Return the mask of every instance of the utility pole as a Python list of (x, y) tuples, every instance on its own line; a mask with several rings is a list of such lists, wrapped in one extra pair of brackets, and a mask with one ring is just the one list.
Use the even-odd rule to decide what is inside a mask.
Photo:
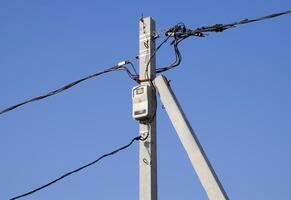
[(140, 85), (148, 85), (153, 92), (152, 98), (148, 100), (155, 103), (149, 105), (153, 108), (149, 109), (154, 111), (151, 120), (146, 123), (140, 122), (139, 127), (140, 135), (146, 139), (144, 141), (140, 141), (139, 154), (139, 180), (140, 184), (139, 192), (140, 190), (139, 199), (142, 200), (157, 200), (157, 163), (156, 140), (156, 119), (155, 115), (156, 103), (156, 96), (154, 87), (151, 82), (155, 77), (156, 62), (155, 57), (153, 54), (155, 50), (155, 42), (153, 36), (155, 29), (155, 21), (151, 17), (141, 18), (139, 25), (139, 74), (140, 74), (139, 78), (141, 82)]
[(157, 105), (156, 98), (156, 89), (159, 94), (160, 98), (179, 137), (186, 151), (194, 169), (197, 173), (198, 177), (208, 196), (209, 200), (229, 200), (229, 199), (225, 191), (209, 161), (197, 137), (194, 132), (168, 83), (167, 78), (161, 75), (156, 78), (155, 43), (154, 35), (155, 31), (155, 23), (153, 19), (149, 17), (140, 19), (139, 28), (139, 63), (140, 67), (139, 76), (139, 85), (134, 87), (132, 90), (133, 106), (133, 118), (139, 121), (139, 131), (141, 138), (139, 148), (139, 180), (140, 200), (157, 200), (157, 154), (156, 150), (157, 146), (156, 139), (156, 109)]
[(177, 99), (172, 90), (166, 77), (162, 76), (158, 76), (154, 81), (157, 90), (160, 96), (161, 102), (162, 102), (169, 117), (177, 133), (179, 138), (185, 149), (192, 164), (209, 199), (210, 200), (229, 200), (229, 199), (225, 191), (207, 157), (198, 139), (186, 117)]

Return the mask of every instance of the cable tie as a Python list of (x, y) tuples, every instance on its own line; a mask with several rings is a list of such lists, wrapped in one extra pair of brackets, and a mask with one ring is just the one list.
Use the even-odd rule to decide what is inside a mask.
[(153, 81), (155, 79), (152, 78), (148, 78), (150, 79), (141, 79), (143, 80), (139, 79), (135, 80), (138, 82), (136, 83), (140, 83), (139, 84), (143, 82)]

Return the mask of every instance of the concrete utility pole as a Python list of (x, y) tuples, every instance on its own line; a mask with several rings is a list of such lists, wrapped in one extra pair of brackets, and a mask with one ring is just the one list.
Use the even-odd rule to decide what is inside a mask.
[(153, 19), (149, 17), (140, 19), (139, 30), (139, 59), (140, 71), (139, 82), (140, 84), (132, 89), (133, 107), (133, 118), (139, 121), (139, 129), (141, 137), (139, 158), (140, 182), (140, 200), (157, 200), (157, 163), (156, 140), (156, 89), (158, 92), (161, 100), (177, 133), (196, 172), (208, 196), (209, 200), (229, 200), (226, 193), (199, 142), (175, 96), (168, 83), (167, 79), (163, 76), (156, 77), (155, 48), (155, 41), (154, 37), (155, 29), (155, 23)]
[[(157, 164), (156, 141), (156, 118), (154, 112), (153, 118), (147, 124), (140, 122), (139, 129), (140, 135), (148, 138), (144, 141), (140, 141), (139, 166), (140, 170), (139, 174), (140, 188), (140, 200), (157, 200)], [(150, 86), (150, 89), (154, 90), (153, 86), (149, 80), (153, 80), (155, 76), (156, 65), (155, 56), (152, 56), (155, 49), (155, 42), (152, 36), (155, 31), (155, 22), (151, 17), (141, 18), (139, 25), (139, 64), (140, 68), (139, 71), (140, 75), (139, 78), (142, 82), (141, 81), (141, 85), (146, 85)], [(154, 91), (151, 102), (156, 101), (156, 95)], [(156, 102), (150, 106), (152, 107), (155, 106)], [(155, 108), (150, 109), (155, 112)]]
[(227, 195), (208, 159), (202, 147), (199, 142), (199, 141), (187, 119), (172, 90), (167, 80), (164, 76), (158, 76), (154, 82), (158, 92), (161, 100), (176, 131), (187, 153), (192, 165), (196, 172), (208, 196), (209, 200), (228, 200)]

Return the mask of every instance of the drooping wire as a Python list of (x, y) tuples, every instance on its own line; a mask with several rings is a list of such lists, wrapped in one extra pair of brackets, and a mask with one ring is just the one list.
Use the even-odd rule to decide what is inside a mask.
[(166, 38), (167, 40), (170, 37), (174, 39), (171, 43), (173, 46), (175, 54), (175, 61), (171, 64), (169, 66), (156, 69), (156, 73), (161, 73), (171, 69), (178, 66), (181, 62), (182, 61), (182, 57), (178, 46), (182, 41), (191, 36), (201, 37), (205, 37), (206, 36), (205, 32), (222, 32), (230, 28), (234, 28), (238, 25), (246, 24), (250, 23), (264, 20), (269, 19), (283, 15), (290, 14), (291, 14), (291, 10), (287, 11), (273, 14), (253, 19), (245, 19), (240, 21), (227, 24), (217, 24), (210, 26), (203, 27), (197, 28), (193, 30), (191, 29), (187, 29), (185, 25), (182, 23), (180, 23), (170, 28), (165, 32)]
[[(228, 29), (233, 28), (239, 25), (260, 21), (277, 17), (282, 15), (291, 14), (291, 10), (283, 12), (273, 14), (253, 19), (245, 19), (240, 21), (227, 24), (217, 24), (209, 26), (193, 29), (186, 29), (185, 25), (179, 24), (171, 28), (166, 31), (166, 37), (160, 45), (155, 49), (148, 62), (146, 69), (146, 75), (148, 80), (148, 71), (149, 65), (151, 61), (161, 47), (171, 38), (173, 38), (172, 44), (174, 49), (175, 55), (175, 61), (167, 67), (159, 68), (156, 71), (156, 73), (160, 73), (168, 70), (178, 66), (181, 62), (182, 58), (178, 46), (182, 41), (191, 36), (201, 37), (205, 37), (207, 32), (222, 32)], [(118, 65), (97, 73), (88, 76), (79, 80), (75, 81), (49, 93), (41, 96), (35, 97), (31, 99), (15, 105), (0, 111), (0, 115), (16, 108), (32, 102), (40, 100), (59, 93), (72, 87), (84, 81), (97, 76), (110, 72), (118, 70), (125, 70), (131, 79), (138, 80), (138, 75), (132, 63), (126, 63), (132, 65), (135, 74), (132, 73), (126, 66), (122, 65)], [(107, 154), (105, 154), (94, 161), (81, 167), (77, 169), (67, 173), (60, 177), (36, 189), (26, 193), (10, 199), (10, 200), (14, 200), (22, 197), (30, 195), (51, 185), (70, 175), (90, 166), (94, 164), (104, 158), (111, 155), (115, 154), (124, 149), (128, 148), (134, 141), (146, 139), (148, 136), (146, 138), (142, 138), (139, 136), (132, 139), (130, 143), (118, 149)], [(149, 80), (152, 87), (153, 85), (152, 80)], [(153, 117), (151, 120), (155, 117), (155, 113)]]
[[(138, 75), (138, 74), (135, 67), (132, 62), (128, 62), (131, 66), (135, 74), (135, 75), (131, 77), (135, 77), (133, 78), (131, 79), (136, 79), (136, 78)], [(131, 75), (132, 75), (132, 74), (131, 73)]]
[(148, 74), (149, 66), (150, 63), (161, 47), (166, 43), (167, 43), (167, 42), (171, 37), (170, 35), (168, 36), (159, 44), (157, 48), (155, 48), (155, 49), (151, 56), (150, 57), (149, 62), (148, 60), (147, 64), (145, 72), (146, 70), (146, 74)]
[(173, 47), (175, 55), (175, 59), (173, 63), (172, 63), (168, 66), (156, 69), (156, 73), (161, 73), (178, 66), (181, 62), (182, 60), (182, 56), (181, 54), (178, 46), (180, 42), (184, 40), (184, 38), (180, 38), (181, 31), (183, 34), (184, 28), (185, 30), (185, 25), (182, 23), (180, 23), (174, 26), (174, 27), (170, 29), (171, 31), (171, 33), (169, 33), (169, 29), (166, 33), (168, 40), (171, 36), (173, 39), (173, 40), (171, 43), (171, 44)]
[[(227, 29), (236, 27), (238, 25), (246, 24), (250, 23), (264, 20), (269, 19), (283, 15), (291, 14), (291, 10), (287, 11), (273, 14), (253, 19), (245, 19), (240, 21), (227, 24), (217, 24), (209, 26), (197, 28), (192, 30), (193, 29), (187, 29), (184, 24), (180, 23), (171, 28), (166, 31), (166, 37), (163, 41), (154, 51), (151, 55), (146, 68), (146, 75), (148, 72), (149, 64), (156, 54), (161, 47), (171, 38), (173, 38), (172, 43), (175, 55), (175, 61), (168, 66), (156, 69), (156, 73), (161, 73), (178, 66), (181, 63), (182, 57), (178, 46), (182, 41), (191, 36), (201, 37), (205, 37), (207, 32), (222, 32)], [(132, 63), (128, 62), (133, 68), (135, 74), (131, 73), (131, 72), (127, 67), (123, 66), (115, 66), (106, 70), (91, 75), (82, 79), (73, 82), (47, 94), (35, 97), (23, 102), (9, 107), (1, 111), (0, 110), (0, 115), (31, 102), (37, 101), (59, 93), (72, 87), (77, 84), (86, 80), (100, 75), (106, 73), (117, 70), (125, 70), (131, 79), (138, 81), (138, 75)], [(155, 33), (156, 37), (161, 33)]]
[(32, 195), (32, 194), (48, 187), (71, 175), (80, 171), (90, 166), (95, 164), (101, 160), (109, 156), (111, 156), (131, 146), (134, 142), (135, 141), (139, 141), (137, 140), (143, 141), (147, 139), (148, 135), (144, 137), (140, 136), (135, 137), (127, 144), (109, 153), (105, 154), (101, 156), (95, 160), (76, 169), (66, 173), (50, 182), (39, 187), (35, 189), (20, 195), (10, 198), (10, 200), (14, 200), (27, 196)]
[[(46, 94), (32, 98), (23, 102), (17, 104), (9, 107), (0, 111), (0, 115), (15, 109), (26, 104), (43, 99), (55, 95), (64, 91), (82, 82), (87, 80), (98, 76), (103, 74), (119, 70), (125, 70), (130, 78), (134, 80), (136, 80), (137, 74), (135, 69), (132, 63), (128, 61), (124, 61), (123, 64), (119, 64), (117, 65), (100, 72), (95, 73), (88, 76), (80, 79), (76, 81), (70, 83), (58, 89), (52, 91)], [(134, 74), (124, 65), (129, 64), (133, 67), (133, 68), (135, 72), (135, 74)]]

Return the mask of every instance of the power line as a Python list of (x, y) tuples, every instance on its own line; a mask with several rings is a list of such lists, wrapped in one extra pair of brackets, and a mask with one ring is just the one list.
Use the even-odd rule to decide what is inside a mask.
[(94, 164), (95, 164), (102, 159), (106, 157), (111, 156), (131, 146), (134, 142), (139, 140), (143, 141), (147, 139), (148, 135), (144, 138), (141, 136), (134, 137), (129, 143), (109, 153), (105, 154), (101, 156), (95, 160), (91, 162), (76, 169), (66, 173), (52, 181), (37, 188), (26, 193), (11, 198), (10, 200), (15, 200), (26, 196), (31, 195), (36, 192), (41, 190), (65, 178), (86, 168)]
[(206, 35), (202, 33), (209, 32), (222, 32), (230, 28), (234, 28), (238, 25), (246, 24), (256, 22), (273, 18), (284, 15), (289, 14), (291, 14), (291, 10), (288, 10), (288, 11), (277, 13), (253, 19), (245, 19), (235, 22), (227, 24), (216, 24), (211, 26), (203, 27), (198, 28), (194, 30), (190, 30), (189, 34), (192, 35), (196, 36), (203, 37)]
[[(148, 63), (150, 63), (151, 59), (155, 56), (158, 50), (171, 38), (174, 38), (170, 45), (173, 45), (175, 56), (175, 61), (168, 66), (156, 69), (156, 73), (161, 73), (176, 67), (180, 64), (182, 60), (182, 56), (178, 47), (178, 46), (182, 41), (191, 36), (201, 37), (205, 37), (207, 32), (222, 32), (230, 28), (234, 28), (238, 25), (246, 24), (250, 23), (264, 20), (274, 18), (282, 15), (291, 14), (291, 10), (287, 11), (273, 14), (253, 19), (245, 19), (235, 22), (227, 24), (217, 24), (209, 26), (197, 28), (192, 30), (193, 29), (187, 29), (183, 23), (180, 23), (166, 30), (161, 31), (165, 33), (166, 37), (161, 43), (155, 50), (151, 56)], [(131, 79), (135, 80), (135, 81), (139, 82), (138, 75), (132, 63), (127, 61), (125, 61), (120, 64), (113, 67), (107, 69), (101, 72), (98, 72), (68, 84), (56, 90), (50, 92), (44, 95), (38, 96), (17, 104), (9, 107), (0, 111), (0, 115), (15, 109), (26, 104), (46, 98), (54, 95), (64, 91), (84, 81), (97, 76), (110, 72), (118, 70), (125, 70)], [(134, 71), (134, 75), (125, 65), (130, 64)], [(158, 38), (161, 33), (154, 33), (156, 34), (150, 37)], [(148, 69), (147, 65), (146, 72)]]
[[(26, 104), (43, 99), (55, 95), (64, 91), (82, 82), (87, 80), (98, 76), (103, 74), (119, 70), (125, 70), (131, 79), (136, 80), (137, 74), (135, 69), (132, 63), (128, 61), (123, 61), (116, 65), (101, 72), (98, 72), (70, 83), (58, 89), (52, 91), (44, 95), (38, 96), (25, 101), (9, 107), (1, 111), (0, 110), (0, 115), (15, 109)], [(130, 64), (134, 70), (135, 74), (134, 74), (124, 65), (129, 64)]]
[[(171, 43), (174, 49), (175, 59), (173, 63), (165, 67), (160, 68), (156, 69), (156, 73), (161, 73), (176, 67), (181, 63), (182, 57), (180, 52), (178, 46), (182, 41), (191, 36), (201, 37), (205, 37), (207, 32), (222, 32), (230, 28), (234, 28), (238, 25), (246, 24), (264, 20), (274, 18), (282, 15), (291, 14), (291, 10), (283, 12), (277, 13), (253, 19), (243, 19), (243, 20), (227, 24), (215, 24), (210, 26), (202, 27), (194, 29), (188, 29), (182, 22), (170, 28), (165, 31), (165, 38), (155, 50), (150, 57), (146, 67), (146, 74), (147, 74), (150, 61), (156, 54), (161, 47), (171, 38), (173, 39)], [(103, 74), (119, 70), (125, 70), (130, 78), (138, 82), (143, 81), (149, 81), (153, 85), (152, 80), (139, 80), (138, 75), (132, 63), (128, 61), (124, 61), (112, 67), (100, 72), (98, 72), (68, 84), (60, 88), (43, 95), (35, 97), (18, 104), (9, 107), (1, 111), (0, 110), (0, 115), (15, 109), (26, 104), (46, 98), (55, 95), (64, 91), (84, 81)], [(14, 200), (30, 195), (47, 187), (63, 179), (68, 176), (80, 171), (96, 163), (102, 159), (109, 156), (116, 154), (120, 151), (125, 149), (132, 145), (134, 141), (140, 140), (144, 140), (147, 138), (141, 138), (141, 135), (132, 139), (128, 144), (117, 149), (109, 153), (105, 154), (101, 156), (95, 160), (83, 166), (69, 172), (50, 182), (35, 189), (31, 191), (12, 198), (9, 200)], [(134, 73), (131, 72), (125, 65), (129, 64), (132, 66)], [(155, 33), (156, 34), (152, 36), (155, 40), (159, 34)], [(147, 76), (146, 79), (150, 79)], [(155, 117), (155, 112), (153, 117)]]
[(287, 10), (289, 11), (286, 11), (265, 16), (256, 18), (254, 19), (244, 19), (236, 22), (225, 24), (216, 24), (209, 26), (203, 26), (199, 28), (193, 29), (187, 29), (184, 24), (180, 23), (170, 28), (166, 31), (165, 35), (171, 35), (172, 37), (176, 37), (180, 40), (184, 39), (190, 36), (204, 37), (206, 36), (205, 32), (222, 32), (230, 28), (234, 28), (238, 25), (241, 25), (256, 22), (274, 18), (280, 16), (284, 15), (291, 14), (291, 10)]
[[(206, 32), (222, 32), (226, 30), (231, 28), (235, 28), (236, 26), (251, 23), (265, 20), (274, 18), (280, 16), (284, 15), (291, 14), (291, 10), (288, 10), (288, 11), (277, 13), (253, 19), (245, 19), (235, 22), (227, 24), (216, 24), (209, 26), (202, 27), (194, 29), (190, 29), (186, 28), (185, 24), (181, 23), (178, 24), (168, 29), (165, 33), (166, 38), (168, 41), (169, 37), (174, 38), (170, 45), (173, 45), (176, 59), (173, 63), (166, 67), (158, 68), (156, 69), (156, 73), (161, 73), (178, 66), (181, 63), (182, 57), (179, 50), (178, 45), (184, 40), (191, 36), (202, 37), (203, 37), (207, 36)], [(159, 35), (161, 34), (156, 34)]]

